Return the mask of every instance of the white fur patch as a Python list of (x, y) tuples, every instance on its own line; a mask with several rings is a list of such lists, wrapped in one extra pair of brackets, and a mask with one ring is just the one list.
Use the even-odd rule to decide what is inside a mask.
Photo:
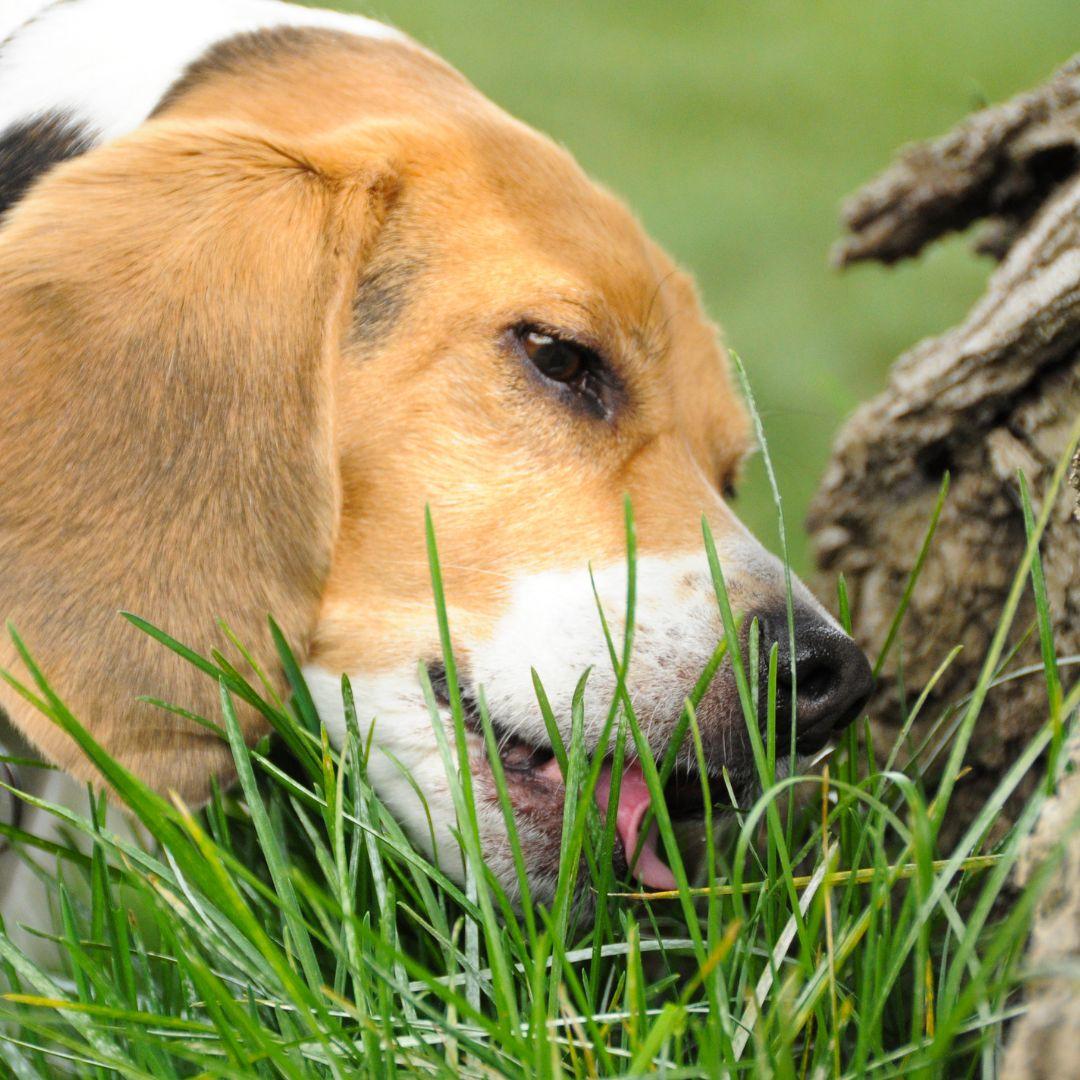
[[(625, 628), (627, 569), (621, 562), (594, 572), (596, 596), (587, 570), (550, 572), (523, 576), (514, 586), (507, 611), (488, 640), (470, 648), (469, 675), (473, 682), (484, 687), (493, 717), (505, 728), (534, 744), (548, 740), (537, 708), (531, 672), (534, 667), (559, 719), (569, 718), (574, 690), (585, 669), (590, 669), (584, 696), (585, 737), (590, 749), (596, 749), (616, 687), (616, 677), (597, 608), (598, 595), (618, 655), (622, 651)], [(663, 748), (691, 690), (724, 634), (707, 558), (702, 551), (664, 557), (638, 559), (634, 642), (626, 681), (636, 715), (655, 752)], [(717, 545), (735, 610), (754, 608), (763, 596), (774, 604), (783, 603), (782, 565), (747, 535), (737, 533)], [(810, 595), (796, 582), (800, 601), (806, 603)], [(753, 589), (745, 604), (739, 599)]]
[[(599, 739), (617, 684), (597, 605), (598, 595), (617, 655), (622, 653), (625, 631), (627, 568), (620, 562), (594, 571), (595, 596), (588, 569), (522, 575), (511, 590), (508, 609), (489, 639), (470, 648), (469, 675), (474, 684), (483, 686), (493, 715), (501, 726), (536, 744), (548, 741), (537, 705), (531, 671), (535, 669), (557, 716), (569, 722), (573, 694), (581, 676), (589, 671), (584, 697), (585, 735), (591, 748)], [(648, 557), (638, 560), (635, 632), (628, 682), (636, 712), (644, 728), (677, 717), (683, 700), (724, 635), (704, 553), (695, 553), (664, 558)]]
[(45, 112), (66, 112), (106, 141), (132, 130), (145, 120), (177, 77), (212, 45), (235, 34), (284, 26), (324, 27), (370, 38), (408, 40), (399, 31), (364, 17), (301, 7), (274, 0), (69, 0), (15, 0), (10, 11), (4, 0), (0, 33), (0, 131)]
[[(461, 870), (460, 849), (452, 831), (457, 825), (451, 791), (415, 666), (403, 671), (370, 676), (360, 672), (350, 675), (361, 736), (366, 740), (374, 724), (371, 752), (367, 764), (367, 777), (383, 802), (418, 845), (446, 871), (453, 873)], [(306, 666), (303, 672), (318, 712), (334, 745), (339, 748), (345, 743), (346, 729), (341, 689), (341, 677), (316, 666)]]

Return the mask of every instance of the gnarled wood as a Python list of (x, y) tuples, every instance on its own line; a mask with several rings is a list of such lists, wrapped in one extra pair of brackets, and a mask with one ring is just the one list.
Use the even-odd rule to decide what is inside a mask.
[(1069, 750), (1075, 770), (1063, 780), (1058, 795), (1044, 807), (1037, 829), (1028, 842), (1018, 869), (1018, 884), (1024, 884), (1048, 858), (1063, 858), (1040, 901), (1025, 964), (1028, 973), (1026, 1013), (1013, 1027), (1001, 1074), (1006, 1080), (1051, 1080), (1080, 1075), (1080, 971), (1077, 967), (1080, 942), (1080, 842), (1067, 840), (1080, 824), (1080, 736), (1074, 734)]
[(891, 167), (848, 200), (841, 213), (850, 235), (837, 244), (832, 257), (841, 266), (868, 259), (889, 264), (917, 253), (922, 247), (945, 233), (966, 228), (977, 220), (987, 220), (979, 248), (1000, 258), (1034, 215), (1056, 185), (1075, 173), (1080, 165), (1080, 57), (1075, 57), (1043, 86), (971, 117), (941, 138), (906, 148)]
[(1080, 519), (1080, 452), (1079, 450), (1073, 460), (1070, 472), (1070, 479), (1076, 494), (1076, 505), (1074, 513), (1079, 521)]
[[(881, 740), (891, 746), (901, 725), (899, 664), (907, 687), (922, 688), (953, 644), (964, 646), (914, 730), (917, 742), (946, 703), (955, 700), (973, 686), (1026, 541), (1016, 474), (1025, 471), (1038, 512), (1042, 489), (1065, 450), (1070, 426), (1080, 411), (1080, 176), (1055, 191), (991, 279), (986, 294), (960, 326), (911, 350), (896, 363), (886, 392), (858, 410), (839, 435), (825, 479), (812, 507), (810, 521), (819, 565), (832, 576), (843, 571), (851, 594), (856, 631), (872, 653), (882, 644), (930, 518), (944, 471), (951, 473), (951, 489), (929, 559), (914, 593), (897, 652), (887, 667), (877, 714)], [(972, 773), (956, 791), (953, 821), (960, 822), (980, 807), (1000, 772), (1043, 719), (1046, 691), (1038, 674), (996, 688), (986, 704), (971, 746)], [(1080, 653), (1080, 532), (1065, 495), (1053, 512), (1042, 550), (1059, 654)], [(1020, 651), (1012, 667), (1040, 660), (1034, 636)], [(1017, 622), (1018, 636), (1034, 620), (1033, 604), (1026, 597)]]
[[(974, 686), (1027, 540), (1016, 472), (1024, 470), (1038, 514), (1048, 479), (1066, 452), (1080, 407), (1080, 61), (1077, 57), (1042, 88), (976, 115), (939, 140), (907, 149), (890, 169), (849, 201), (843, 214), (852, 234), (835, 250), (839, 265), (872, 258), (888, 263), (914, 253), (942, 234), (987, 217), (981, 248), (1003, 258), (983, 297), (958, 327), (914, 347), (896, 362), (885, 392), (858, 410), (842, 431), (809, 518), (819, 565), (826, 577), (846, 576), (857, 634), (872, 653), (881, 647), (923, 538), (945, 470), (953, 480), (931, 553), (915, 590), (897, 647), (884, 671), (875, 711), (876, 736), (891, 748), (902, 726), (902, 701), (922, 689), (954, 644), (964, 649), (940, 681), (913, 733), (913, 745)], [(1080, 741), (1070, 746), (1073, 768), (1027, 847), (1020, 883), (1054, 850), (1064, 855), (1056, 880), (1041, 902), (1027, 963), (1033, 975), (1026, 1014), (1012, 1034), (1004, 1075), (1020, 1078), (1078, 1075), (1080, 1065)], [(1048, 717), (1037, 633), (1030, 633), (1035, 613), (1029, 589), (1014, 625), (1012, 669), (1030, 671), (991, 690), (967, 753), (971, 771), (955, 791), (945, 828), (947, 842), (970, 821), (1021, 748)], [(1058, 656), (1080, 655), (1080, 450), (1072, 462), (1071, 481), (1052, 508), (1041, 550)], [(1002, 831), (1035, 782), (1033, 776), (1000, 818)], [(1076, 662), (1060, 667), (1065, 691), (1078, 680)]]

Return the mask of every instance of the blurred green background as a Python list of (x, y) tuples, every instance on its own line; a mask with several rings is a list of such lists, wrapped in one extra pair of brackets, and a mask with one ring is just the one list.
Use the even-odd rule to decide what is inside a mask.
[[(839, 274), (827, 267), (827, 252), (836, 235), (840, 198), (879, 171), (902, 143), (941, 133), (971, 110), (1039, 82), (1080, 47), (1079, 0), (665, 0), (546, 0), (534, 3), (459, 0), (360, 0), (335, 5), (390, 21), (440, 53), (498, 103), (566, 145), (588, 171), (626, 198), (655, 237), (698, 277), (709, 310), (748, 366), (778, 471), (796, 568), (806, 570), (809, 560), (801, 523), (840, 422), (857, 404), (881, 389), (890, 361), (917, 340), (955, 323), (979, 293), (990, 267), (957, 238), (892, 271), (868, 266)], [(759, 460), (749, 472), (736, 508), (767, 545), (776, 547), (775, 518)]]

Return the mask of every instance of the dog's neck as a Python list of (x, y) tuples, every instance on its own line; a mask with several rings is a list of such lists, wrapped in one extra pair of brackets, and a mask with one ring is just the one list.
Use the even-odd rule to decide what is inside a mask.
[(0, 14), (0, 145), (21, 127), (51, 119), (60, 122), (81, 147), (78, 153), (131, 131), (151, 115), (167, 91), (186, 69), (213, 45), (238, 34), (278, 27), (322, 27), (369, 38), (404, 40), (395, 29), (360, 16), (295, 6), (278, 0), (168, 0), (16, 0)]

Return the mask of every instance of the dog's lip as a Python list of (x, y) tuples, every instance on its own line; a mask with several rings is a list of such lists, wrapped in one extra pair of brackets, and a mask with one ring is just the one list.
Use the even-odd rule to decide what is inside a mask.
[[(563, 786), (563, 778), (553, 749), (549, 746), (533, 744), (506, 730), (491, 719), (492, 729), (500, 762), (508, 779), (519, 777)], [(486, 743), (479, 711), (472, 699), (463, 698), (466, 728), (480, 740), (486, 751)]]
[[(535, 826), (543, 822), (550, 830), (561, 830), (566, 789), (562, 768), (550, 744), (535, 744), (501, 727), (495, 718), (489, 717), (509, 795), (517, 812), (525, 813)], [(649, 889), (674, 889), (674, 879), (660, 852), (658, 828), (655, 819), (646, 832), (642, 831), (649, 814), (651, 798), (640, 761), (628, 754), (620, 773), (618, 804), (616, 809), (613, 860), (625, 870), (632, 854), (638, 854), (630, 874)], [(663, 791), (670, 818), (677, 822), (701, 821), (704, 817), (705, 803), (700, 776), (694, 763), (679, 762)], [(477, 760), (485, 763), (489, 773), (492, 766), (477, 698), (466, 685), (459, 690), (465, 729), (473, 744)], [(608, 813), (613, 776), (613, 757), (606, 755), (601, 767), (594, 796), (602, 814)], [(438, 705), (448, 712), (452, 706), (446, 671), (440, 666), (429, 666), (428, 673)], [(717, 778), (710, 776), (712, 801), (718, 806), (727, 805), (726, 796)]]
[[(519, 778), (561, 786), (563, 781), (552, 746), (531, 743), (517, 735), (502, 728), (493, 718), (489, 718), (498, 750), (500, 762), (508, 780)], [(480, 712), (475, 696), (463, 687), (460, 694), (466, 729), (478, 740), (486, 755), (486, 744)], [(450, 692), (445, 670), (441, 665), (432, 665), (427, 669), (437, 703), (448, 711), (451, 707)]]
[[(494, 717), (489, 716), (501, 763), (509, 783), (518, 779), (549, 786), (562, 799), (565, 784), (561, 768), (550, 744), (533, 743), (502, 727)], [(704, 795), (696, 764), (681, 763), (672, 771), (664, 789), (670, 819), (677, 822), (701, 820), (704, 815)], [(487, 751), (480, 711), (475, 696), (467, 687), (461, 687), (460, 694), (466, 730), (475, 737), (486, 760)], [(451, 708), (450, 694), (444, 668), (434, 665), (429, 667), (429, 676), (437, 703), (447, 711)], [(714, 806), (727, 806), (727, 796), (719, 777), (710, 774), (710, 792)], [(605, 767), (611, 764), (611, 754), (605, 757)]]

